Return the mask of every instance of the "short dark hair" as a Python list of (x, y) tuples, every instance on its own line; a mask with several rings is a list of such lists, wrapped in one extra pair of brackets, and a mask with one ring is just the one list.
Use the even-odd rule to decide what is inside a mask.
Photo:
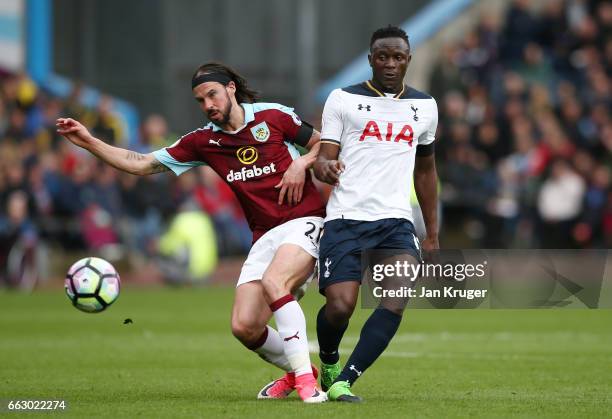
[(214, 73), (219, 73), (227, 76), (236, 84), (236, 99), (238, 103), (253, 103), (260, 100), (259, 92), (248, 87), (247, 80), (230, 67), (226, 65), (216, 62), (211, 62), (200, 66), (193, 75), (192, 80), (199, 76)]
[(370, 42), (370, 49), (375, 41), (379, 39), (388, 38), (400, 38), (404, 40), (407, 44), (409, 50), (410, 46), (409, 39), (406, 33), (402, 28), (393, 25), (389, 25), (386, 27), (380, 28), (373, 32)]

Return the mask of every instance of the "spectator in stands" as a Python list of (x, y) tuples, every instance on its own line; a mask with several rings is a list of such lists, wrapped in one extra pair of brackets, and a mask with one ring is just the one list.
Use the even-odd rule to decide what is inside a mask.
[(92, 129), (92, 134), (110, 144), (115, 145), (119, 143), (123, 140), (123, 131), (120, 120), (114, 113), (112, 107), (112, 99), (108, 96), (102, 96), (98, 103), (97, 112), (93, 114), (91, 123)]
[(159, 263), (165, 281), (174, 284), (188, 283), (197, 284), (203, 284), (207, 282), (217, 263), (217, 252), (215, 232), (209, 217), (204, 213), (198, 210), (194, 202), (188, 201), (183, 204), (182, 209), (173, 219), (167, 231), (159, 239)]
[(461, 91), (465, 86), (461, 78), (461, 73), (457, 64), (459, 51), (455, 44), (445, 44), (442, 49), (439, 62), (435, 64), (432, 70), (430, 78), (430, 90), (433, 97), (440, 99), (449, 91)]
[(176, 140), (176, 136), (169, 133), (167, 122), (164, 117), (158, 114), (152, 114), (146, 118), (142, 126), (142, 145), (145, 150), (142, 152), (150, 152), (169, 145)]
[(210, 167), (200, 167), (198, 171), (200, 183), (194, 191), (194, 198), (202, 210), (211, 216), (217, 233), (218, 245), (220, 252), (225, 255), (237, 255), (247, 253), (251, 245), (251, 232), (235, 195), (223, 180)]
[[(0, 283), (5, 282), (10, 286), (21, 286), (22, 281), (29, 281), (36, 280), (36, 278), (25, 278), (21, 275), (22, 271), (21, 269), (22, 263), (30, 264), (34, 263), (35, 251), (38, 241), (38, 234), (35, 226), (28, 216), (28, 196), (23, 190), (14, 190), (8, 197), (5, 210), (0, 215)], [(24, 284), (29, 288), (34, 284)], [(14, 256), (19, 253), (19, 257)]]
[(170, 196), (167, 178), (141, 177), (119, 173), (119, 188), (122, 205), (122, 214), (120, 223), (122, 240), (134, 253), (137, 263), (141, 263), (144, 257), (152, 256), (156, 252), (155, 243), (162, 232), (165, 214), (170, 213), (174, 210), (169, 208), (169, 204), (163, 197)]
[(526, 45), (538, 36), (537, 22), (530, 12), (529, 7), (529, 0), (514, 0), (511, 5), (507, 13), (502, 36), (501, 57), (504, 62), (515, 62), (520, 59)]
[(553, 162), (550, 168), (550, 175), (544, 180), (538, 196), (538, 211), (541, 223), (539, 237), (543, 248), (563, 249), (573, 247), (572, 231), (581, 212), (585, 193), (585, 182), (572, 168), (567, 161), (559, 159)]

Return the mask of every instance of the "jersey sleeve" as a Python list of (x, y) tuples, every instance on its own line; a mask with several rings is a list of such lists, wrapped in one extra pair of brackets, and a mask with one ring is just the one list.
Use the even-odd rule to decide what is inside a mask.
[(340, 89), (336, 89), (329, 95), (324, 106), (322, 118), (322, 123), (321, 142), (324, 143), (326, 142), (340, 145), (343, 129), (342, 104), (341, 91)]
[(207, 164), (200, 159), (195, 146), (196, 134), (192, 132), (183, 136), (172, 145), (153, 152), (154, 157), (161, 163), (174, 172), (177, 176), (192, 168)]
[(283, 134), (284, 139), (289, 142), (297, 144), (301, 146), (307, 146), (313, 131), (312, 125), (302, 121), (292, 108), (280, 105), (278, 108), (278, 122)]
[(431, 101), (431, 105), (429, 111), (430, 119), (430, 123), (427, 130), (420, 136), (418, 141), (418, 145), (427, 145), (432, 144), (435, 140), (435, 136), (437, 128), (438, 120), (438, 110), (436, 101), (432, 97)]

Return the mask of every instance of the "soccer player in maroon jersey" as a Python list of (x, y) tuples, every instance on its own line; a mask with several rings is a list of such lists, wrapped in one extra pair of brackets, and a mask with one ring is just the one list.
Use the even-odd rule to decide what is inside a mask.
[[(291, 108), (276, 104), (257, 102), (257, 93), (249, 88), (244, 78), (228, 67), (215, 62), (200, 66), (192, 78), (193, 95), (210, 123), (183, 136), (171, 146), (148, 154), (142, 154), (112, 146), (92, 136), (82, 124), (70, 118), (57, 119), (58, 132), (76, 145), (82, 147), (117, 169), (137, 175), (145, 175), (171, 170), (178, 175), (192, 167), (207, 164), (225, 180), (239, 199), (253, 233), (253, 245), (244, 264), (237, 284), (231, 322), (233, 335), (265, 360), (287, 371), (283, 377), (268, 384), (258, 393), (258, 398), (284, 398), (295, 388), (304, 402), (321, 402), (326, 400), (326, 394), (318, 390), (314, 370), (310, 363), (304, 313), (293, 296), (312, 277), (318, 252), (318, 240), (324, 216), (324, 205), (313, 183), (309, 169), (317, 157), (320, 137), (318, 132), (298, 118)], [(299, 144), (310, 150), (307, 154), (300, 157), (293, 144)], [(267, 324), (273, 315), (279, 331)]]

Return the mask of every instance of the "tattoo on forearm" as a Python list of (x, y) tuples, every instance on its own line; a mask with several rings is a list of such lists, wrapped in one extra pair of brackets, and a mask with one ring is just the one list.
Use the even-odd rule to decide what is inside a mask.
[(141, 160), (145, 159), (145, 156), (143, 154), (132, 151), (128, 151), (127, 154), (127, 159), (130, 160)]
[(169, 168), (158, 161), (156, 160), (155, 160), (151, 163), (150, 167), (151, 169), (151, 173), (157, 173), (164, 172), (169, 170)]

